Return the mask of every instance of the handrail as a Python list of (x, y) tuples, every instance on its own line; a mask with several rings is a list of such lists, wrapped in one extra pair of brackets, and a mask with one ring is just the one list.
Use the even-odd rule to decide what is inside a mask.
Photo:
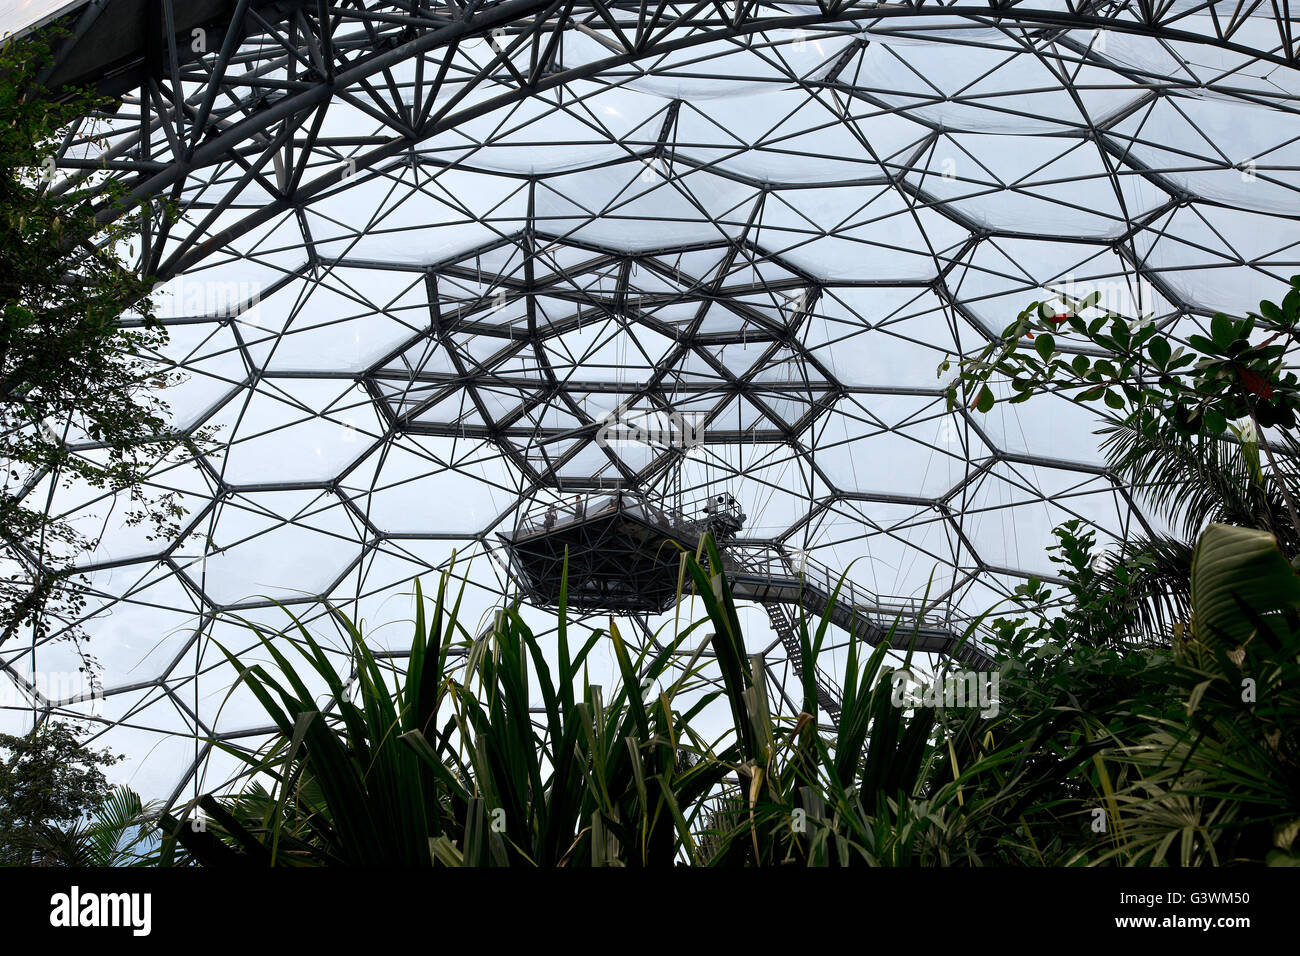
[[(828, 602), (838, 585), (837, 606), (846, 608), (853, 618), (860, 617), (886, 630), (893, 619), (900, 619), (900, 631), (908, 624), (951, 633), (955, 641), (961, 639), (962, 634), (951, 619), (936, 613), (934, 607), (915, 597), (892, 597), (884, 599), (804, 552), (797, 561), (786, 548), (775, 542), (740, 542), (733, 542), (723, 559), (733, 572), (794, 581), (817, 588)], [(972, 633), (965, 638), (964, 645), (981, 657), (992, 660), (994, 653), (991, 647)]]
[(633, 514), (642, 514), (670, 528), (676, 533), (685, 537), (697, 535), (703, 530), (703, 524), (676, 509), (663, 507), (641, 496), (619, 490), (592, 495), (579, 495), (575, 501), (537, 501), (525, 511), (517, 522), (515, 535), (525, 535), (547, 530), (566, 520), (581, 520), (597, 516), (620, 508)]

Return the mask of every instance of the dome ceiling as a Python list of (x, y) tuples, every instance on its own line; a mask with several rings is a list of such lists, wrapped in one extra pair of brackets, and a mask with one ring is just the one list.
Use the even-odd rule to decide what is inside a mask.
[[(481, 611), (510, 579), (495, 539), (532, 503), (627, 487), (686, 506), (720, 489), (735, 495), (750, 516), (744, 535), (809, 552), (883, 596), (930, 597), (953, 614), (982, 611), (1030, 574), (1049, 574), (1050, 528), (1078, 516), (1116, 540), (1147, 524), (1131, 493), (1104, 472), (1091, 414), (1050, 396), (983, 415), (946, 410), (937, 366), (946, 356), (976, 353), (1031, 300), (1099, 290), (1111, 311), (1153, 315), (1175, 339), (1201, 330), (1214, 310), (1246, 310), (1299, 270), (1297, 85), (1292, 42), (1272, 17), (1221, 4), (1048, 4), (1040, 8), (885, 4), (654, 6), (516, 3), (344, 5), (323, 25), (308, 4), (255, 5), (239, 24), (216, 22), (178, 38), (115, 113), (90, 118), (60, 158), (67, 184), (104, 163), (140, 197), (171, 200), (180, 218), (145, 223), (136, 252), (164, 284), (158, 300), (172, 337), (162, 361), (182, 374), (167, 396), (179, 432), (208, 438), (157, 467), (153, 489), (180, 494), (188, 524), (169, 541), (124, 526), (112, 502), (73, 486), (54, 488), (49, 510), (92, 532), (98, 547), (74, 558), (90, 588), (82, 626), (104, 666), (106, 739), (123, 750), (161, 752), (162, 775), (189, 785), (218, 738), (255, 743), (260, 725), (214, 645), (251, 645), (229, 616), (277, 622), (271, 601), (291, 602), (326, 635), (323, 600), (376, 623), (406, 614), (411, 581), (457, 556)], [(603, 445), (599, 430), (619, 409), (692, 415), (702, 440), (692, 448)], [(0, 652), (19, 687), (72, 653), (54, 641)], [(39, 705), (76, 713), (78, 703), (41, 698)]]

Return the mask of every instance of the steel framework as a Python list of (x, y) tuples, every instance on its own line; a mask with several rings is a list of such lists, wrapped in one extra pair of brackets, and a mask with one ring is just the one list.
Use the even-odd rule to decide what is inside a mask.
[[(1175, 340), (1198, 330), (1213, 311), (1245, 309), (1298, 270), (1297, 44), (1287, 2), (814, 3), (390, 0), (386, 2), (98, 0), (47, 6), (68, 30), (42, 83), (52, 92), (89, 81), (116, 101), (65, 137), (53, 190), (118, 177), (139, 207), (139, 267), (159, 279), (172, 341), (158, 362), (185, 375), (169, 397), (186, 461), (160, 464), (152, 485), (183, 496), (189, 523), (172, 541), (144, 541), (120, 523), (111, 498), (33, 474), (25, 486), (55, 513), (94, 531), (95, 548), (69, 558), (87, 577), (86, 629), (106, 670), (103, 700), (42, 689), (41, 674), (74, 668), (59, 639), (0, 647), (0, 665), (20, 695), (0, 718), (18, 723), (46, 713), (92, 714), (108, 744), (129, 751), (141, 787), (177, 799), (212, 784), (218, 744), (255, 748), (267, 733), (214, 643), (238, 650), (253, 643), (231, 618), (279, 624), (277, 602), (291, 604), (327, 638), (326, 600), (376, 622), (400, 616), (406, 583), (457, 556), (484, 614), (512, 578), (496, 537), (532, 506), (623, 488), (679, 505), (725, 489), (744, 504), (753, 536), (851, 575), (873, 593), (926, 601), (945, 621), (988, 607), (1031, 574), (1051, 577), (1043, 553), (1052, 525), (1080, 516), (1116, 540), (1153, 524), (1098, 456), (1091, 417), (1050, 396), (985, 417), (944, 407), (938, 362), (977, 350), (1029, 300), (1099, 289), (1112, 311), (1152, 315)], [(648, 416), (689, 413), (699, 422), (699, 444), (598, 442), (612, 415), (631, 407)], [(648, 641), (664, 622), (650, 613), (637, 619)], [(217, 448), (186, 444), (201, 428), (216, 436)], [(53, 558), (23, 552), (8, 557), (31, 568)], [(789, 627), (755, 612), (756, 633)]]

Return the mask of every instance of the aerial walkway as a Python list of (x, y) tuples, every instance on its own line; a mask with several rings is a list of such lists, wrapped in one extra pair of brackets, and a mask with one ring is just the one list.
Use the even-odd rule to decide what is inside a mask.
[[(575, 610), (621, 612), (663, 612), (677, 600), (679, 549), (694, 550), (704, 532), (715, 534), (733, 596), (762, 605), (793, 667), (799, 668), (802, 656), (797, 623), (799, 610), (810, 620), (819, 620), (830, 605), (830, 622), (874, 647), (886, 642), (894, 649), (933, 653), (977, 669), (989, 669), (994, 661), (989, 647), (963, 634), (921, 602), (910, 599), (883, 599), (806, 555), (796, 557), (782, 543), (736, 538), (745, 518), (730, 496), (714, 496), (695, 518), (628, 492), (619, 491), (537, 506), (521, 517), (513, 532), (498, 535), (511, 554), (516, 573), (530, 601), (542, 607), (558, 607), (561, 570), (568, 561), (567, 605)], [(841, 699), (834, 683), (817, 668), (819, 706), (838, 717)]]
[[(886, 642), (901, 653), (911, 649), (948, 658), (974, 669), (992, 669), (994, 662), (993, 651), (973, 636), (968, 637), (925, 607), (922, 602), (908, 599), (883, 599), (845, 577), (843, 581), (830, 568), (805, 555), (797, 559), (786, 549), (768, 542), (733, 541), (724, 553), (724, 565), (733, 597), (763, 604), (792, 664), (801, 660), (801, 647), (797, 626), (786, 608), (801, 608), (809, 621), (817, 621), (831, 605), (830, 622), (874, 647)], [(819, 704), (829, 712), (838, 715), (839, 699), (829, 683), (819, 679)]]

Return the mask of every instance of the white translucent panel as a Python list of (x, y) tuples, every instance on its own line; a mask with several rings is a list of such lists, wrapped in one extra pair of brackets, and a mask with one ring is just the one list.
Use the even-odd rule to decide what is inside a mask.
[[(152, 681), (167, 676), (179, 655), (190, 643), (201, 624), (199, 599), (163, 566), (147, 562), (90, 573), (86, 612), (80, 624), (93, 635), (88, 649), (101, 664), (100, 678), (106, 690)], [(43, 668), (47, 666), (43, 651), (38, 660)], [(67, 648), (67, 643), (53, 646)]]
[[(274, 202), (277, 197), (268, 184), (259, 180), (245, 185), (242, 167), (232, 165), (195, 188), (191, 194), (192, 200), (213, 208), (232, 200), (262, 204)], [(184, 232), (199, 228), (207, 216), (203, 213), (185, 217), (177, 225), (177, 229)]]
[(174, 324), (168, 328), (168, 342), (161, 354), (174, 369), (173, 382), (160, 396), (167, 406), (169, 419), (176, 428), (188, 428), (206, 419), (208, 413), (245, 382), (249, 370), (240, 342), (225, 323)]
[(1088, 522), (1100, 522), (1102, 527), (1114, 527), (1116, 514), (1114, 491), (1104, 482), (1051, 469), (1039, 469), (1000, 464), (979, 480), (964, 503), (965, 513), (963, 529), (983, 562), (1001, 568), (1040, 574), (1056, 573), (1046, 550), (1056, 542), (1051, 530), (1069, 520), (1081, 518)]
[[(801, 38), (783, 30), (772, 34), (786, 41), (778, 56), (756, 57), (737, 41), (724, 40), (694, 45), (660, 58), (652, 76), (633, 69), (620, 85), (674, 99), (695, 99), (743, 95), (761, 90), (769, 82), (808, 75), (850, 42), (848, 38), (827, 36), (805, 35)], [(607, 58), (610, 50), (584, 33), (570, 33), (565, 37), (565, 61), (568, 65)], [(796, 47), (797, 38), (804, 41)]]
[[(684, 468), (682, 473), (683, 497), (687, 502), (701, 500), (716, 486), (731, 487), (744, 492), (747, 517), (745, 535), (760, 539), (777, 537), (807, 515), (807, 491), (814, 486), (814, 478), (809, 463), (787, 444), (760, 441), (740, 447), (709, 446)], [(739, 483), (730, 484), (717, 468), (720, 459), (744, 469), (747, 480), (744, 491)]]
[[(306, 259), (302, 246), (304, 239), (298, 220), (292, 213), (282, 213), (254, 226), (238, 237), (221, 242), (210, 256), (187, 275), (187, 282), (210, 282), (222, 286), (234, 283), (241, 287), (266, 288), (289, 273), (301, 269)], [(226, 230), (244, 217), (246, 210), (236, 208), (223, 211), (210, 220), (203, 210), (193, 210), (173, 229), (177, 234), (191, 240), (203, 241)]]
[(1118, 109), (1138, 94), (1113, 72), (1086, 69), (1079, 102), (1059, 86), (1059, 80), (1041, 60), (1013, 49), (995, 49), (895, 38), (874, 37), (870, 46), (841, 73), (841, 80), (895, 107), (906, 109), (911, 115), (944, 128), (980, 132), (1041, 133), (1081, 127)]
[[(214, 747), (196, 769), (195, 773), (183, 782), (183, 787), (177, 799), (182, 802), (191, 802), (203, 794), (232, 787), (227, 781), (234, 781), (233, 788), (241, 790), (248, 786), (249, 768), (247, 763), (236, 755)], [(276, 741), (275, 737), (265, 732), (266, 724), (261, 724), (262, 732), (252, 732), (247, 728), (242, 728), (238, 735), (227, 738), (226, 745), (248, 754), (266, 753)], [(262, 780), (264, 787), (269, 781)]]
[[(214, 681), (207, 678), (213, 672), (224, 672), (229, 665), (222, 647), (241, 658), (273, 668), (275, 662), (263, 642), (263, 638), (292, 659), (303, 650), (310, 650), (303, 632), (313, 640), (326, 656), (345, 664), (351, 655), (351, 643), (337, 621), (320, 604), (293, 608), (272, 606), (243, 609), (236, 615), (222, 615), (211, 623), (200, 640), (187, 650), (177, 669), (186, 675), (192, 694), (195, 690), (195, 673), (202, 692), (216, 695), (215, 702), (220, 704), (222, 687), (229, 687), (230, 681)], [(315, 699), (323, 700), (329, 692), (328, 685), (322, 676), (304, 667), (303, 681)], [(216, 713), (215, 705), (209, 712)]]
[(744, 317), (724, 304), (713, 304), (708, 306), (701, 320), (700, 330), (705, 333), (712, 333), (736, 331), (745, 326), (746, 322)]
[(765, 414), (770, 414), (777, 424), (794, 425), (808, 415), (812, 408), (812, 401), (783, 393), (776, 393), (770, 394), (760, 393), (755, 401), (761, 401)]
[[(394, 394), (395, 410), (411, 421), (423, 425), (437, 425), (482, 426), (489, 420), (480, 409), (478, 404), (467, 394), (440, 388), (421, 389), (414, 388), (401, 390), (400, 397)], [(501, 413), (518, 405), (518, 395), (514, 402), (502, 402), (494, 398), (494, 393), (484, 391), (477, 394), (483, 404)]]
[(38, 25), (47, 18), (55, 16), (84, 4), (85, 0), (0, 0), (0, 33), (14, 33), (26, 28)]
[(1137, 173), (1120, 165), (1093, 142), (1056, 137), (1022, 137), (955, 134), (942, 137), (926, 150), (923, 161), (907, 178), (927, 195), (943, 202), (985, 228), (1023, 233), (1038, 232), (1058, 236), (1114, 236), (1127, 231), (1129, 221), (1168, 201), (1168, 195)]
[[(562, 405), (552, 402), (540, 404), (529, 409), (523, 421), (536, 428), (548, 430), (561, 430), (578, 428), (591, 412), (590, 393), (580, 392), (573, 395), (573, 406), (566, 403)], [(556, 454), (567, 444), (562, 442), (548, 450), (550, 454)], [(574, 405), (580, 408), (582, 417), (573, 410)]]
[(1189, 302), (1208, 310), (1238, 311), (1265, 298), (1280, 296), (1285, 290), (1285, 283), (1297, 270), (1300, 224), (1293, 220), (1208, 205), (1192, 205), (1164, 217), (1137, 237), (1137, 245), (1149, 267)]
[(535, 391), (528, 389), (515, 389), (484, 387), (476, 390), (477, 404), (484, 410), (479, 414), (485, 414), (489, 420), (497, 421), (515, 417), (525, 403), (535, 401), (538, 397)]
[(15, 646), (21, 642), (10, 639), (9, 646), (0, 656), (7, 678), (0, 686), (0, 708), (31, 712), (45, 706), (55, 707), (64, 712), (91, 716), (102, 712), (102, 677), (88, 669), (86, 653), (69, 640), (49, 642), (38, 648)]
[(752, 324), (756, 330), (767, 330), (791, 326), (799, 320), (805, 301), (805, 293), (801, 290), (779, 291), (772, 287), (764, 292), (735, 295), (732, 299), (743, 313), (748, 324)]
[(961, 620), (971, 620), (973, 616), (959, 611), (963, 608), (977, 608), (990, 611), (986, 619), (990, 624), (1001, 617), (1019, 617), (1019, 606), (1014, 600), (1013, 596), (1017, 587), (1024, 584), (1024, 577), (1019, 575), (1000, 574), (986, 570), (969, 569), (966, 573), (955, 577), (956, 586), (950, 598), (952, 605), (959, 610), (957, 617)]
[(672, 341), (645, 328), (633, 335), (620, 332), (618, 323), (602, 318), (548, 341), (543, 351), (544, 361), (563, 379), (574, 378), (581, 381), (617, 382), (634, 380), (639, 377), (634, 370), (655, 365), (669, 354), (673, 347)]
[(259, 367), (277, 370), (361, 370), (429, 326), (428, 291), (420, 274), (335, 267), (306, 279), (292, 281), (258, 303), (257, 308), (240, 315), (241, 326), (253, 326), (249, 353)]
[[(235, 731), (269, 723), (265, 709), (244, 682), (238, 680), (238, 674), (228, 662), (216, 660), (215, 655), (212, 664), (206, 665), (196, 684), (190, 685), (193, 697), (217, 733)], [(268, 654), (241, 650), (241, 660), (246, 659), (250, 662), (262, 658), (269, 664), (273, 664)]]
[(548, 173), (618, 161), (654, 145), (668, 105), (662, 99), (626, 87), (600, 89), (591, 84), (583, 84), (563, 98), (551, 96), (524, 103), (506, 118), (496, 113), (488, 113), (458, 126), (430, 142), (422, 152), (446, 162), (449, 144), (469, 144), (455, 159), (462, 168), (525, 173)]
[[(721, 346), (711, 350), (697, 349), (687, 354), (679, 366), (679, 371), (683, 381), (695, 385), (701, 385), (707, 382), (718, 382), (722, 380), (722, 375), (717, 369), (715, 362), (726, 362), (726, 346)], [(744, 345), (732, 345), (732, 353), (744, 352)], [(712, 354), (715, 361), (711, 361), (706, 356)]]
[(860, 278), (902, 281), (935, 276), (947, 263), (969, 232), (959, 224), (919, 205), (910, 197), (891, 187), (815, 188), (782, 191), (771, 194), (764, 205), (756, 240), (765, 251), (791, 262), (825, 280)]
[(383, 429), (366, 391), (344, 380), (282, 378), (263, 380), (257, 388), (226, 404), (209, 422), (220, 445), (218, 469), (226, 481), (235, 484), (281, 483), (330, 479), (338, 475), (345, 464), (358, 459)]
[(933, 507), (870, 501), (847, 501), (838, 503), (818, 519), (809, 549), (814, 558), (829, 567), (846, 571), (856, 583), (880, 596), (899, 597), (917, 597), (942, 591), (953, 551), (954, 540), (952, 529)]
[(664, 455), (662, 449), (643, 444), (636, 445), (619, 443), (611, 443), (608, 449), (624, 466), (633, 472), (640, 472)]
[(265, 288), (260, 284), (231, 277), (231, 267), (203, 270), (193, 275), (182, 275), (156, 287), (151, 299), (155, 315), (159, 320), (180, 325), (176, 320), (215, 319), (231, 318), (256, 310)]
[(1151, 168), (1167, 170), (1163, 175), (1193, 195), (1261, 212), (1293, 214), (1300, 210), (1300, 189), (1294, 171), (1300, 163), (1300, 121), (1293, 112), (1216, 99), (1173, 96), (1160, 98), (1120, 123), (1110, 135), (1127, 153)]
[(284, 492), (238, 495), (220, 504), (201, 552), (176, 558), (185, 576), (221, 606), (250, 601), (303, 599), (318, 594), (357, 558), (362, 534), (355, 519), (336, 496), (320, 492)]
[(819, 451), (818, 463), (841, 490), (866, 494), (937, 496), (950, 489), (968, 469), (964, 458), (929, 446), (920, 441), (893, 434), (884, 434), (872, 438), (873, 452), (868, 456), (859, 454), (850, 444), (830, 445)]
[[(156, 555), (176, 544), (191, 520), (205, 509), (213, 488), (212, 479), (193, 461), (181, 456), (179, 461), (164, 461), (148, 471), (140, 489), (146, 500), (169, 503), (184, 510), (179, 518), (162, 514), (163, 508), (145, 509), (125, 493), (115, 493), (110, 489), (93, 487), (78, 478), (59, 482), (49, 500), (48, 513), (65, 522), (86, 544), (85, 549), (72, 557), (72, 564), (82, 567), (116, 562), (148, 555)], [(114, 529), (112, 534), (103, 533), (110, 528)]]
[(968, 259), (952, 271), (948, 284), (963, 306), (984, 322), (990, 334), (999, 334), (1032, 302), (1058, 301), (1063, 293), (1076, 300), (1098, 293), (1100, 308), (1134, 317), (1151, 314), (1163, 315), (1171, 306), (1151, 280), (1138, 272), (1106, 245), (1045, 240), (990, 238), (980, 243)]
[(343, 480), (340, 492), (349, 496), (361, 513), (381, 531), (406, 533), (471, 532), (480, 531), (510, 507), (519, 481), (514, 470), (494, 446), (482, 442), (412, 435), (370, 456)]
[(594, 444), (589, 444), (580, 448), (573, 457), (567, 459), (555, 469), (557, 474), (562, 477), (573, 478), (584, 478), (603, 470), (609, 459), (607, 451)]
[(810, 99), (799, 89), (781, 89), (748, 97), (739, 111), (731, 101), (685, 102), (678, 117), (675, 136), (677, 154), (711, 166), (764, 182), (828, 182), (882, 177), (882, 163), (902, 161), (927, 136), (925, 127), (892, 113), (878, 111), (865, 104), (854, 104), (847, 118), (836, 106)]
[(428, 264), (515, 230), (527, 207), (527, 191), (512, 180), (455, 170), (420, 176), (416, 183), (409, 168), (401, 167), (377, 176), (359, 173), (347, 181), (348, 187), (314, 204), (307, 213), (308, 225), (320, 255), (367, 260), (381, 259), (403, 263)]
[[(963, 321), (953, 319), (951, 311), (931, 292), (914, 287), (830, 289), (820, 298), (803, 330), (803, 343), (838, 381), (857, 385), (935, 387), (941, 384), (935, 370), (944, 357), (982, 342)], [(953, 335), (954, 323), (965, 330), (960, 344)]]
[[(858, 395), (841, 402), (820, 432), (817, 464), (845, 492), (934, 497), (941, 497), (969, 474), (967, 459), (979, 453), (970, 449), (972, 438), (977, 449), (983, 445), (969, 433), (960, 417), (945, 414), (942, 399), (923, 400), (885, 395)], [(872, 451), (864, 454), (868, 442)]]
[[(427, 409), (436, 402), (436, 394), (446, 391), (434, 385), (422, 384), (413, 380), (404, 380), (403, 370), (397, 369), (378, 382), (378, 390), (395, 414), (407, 418)], [(472, 405), (468, 395), (462, 394), (444, 399), (444, 403), (449, 403), (457, 408), (460, 415), (472, 413)], [(435, 368), (430, 371), (444, 371), (451, 372), (450, 368), (444, 370)]]
[[(141, 795), (164, 800), (189, 777), (198, 749), (191, 736), (193, 730), (182, 722), (173, 701), (164, 699), (133, 714), (127, 722), (112, 725), (90, 745), (96, 749), (107, 749), (126, 758), (108, 769), (106, 775), (111, 783), (129, 786)], [(166, 728), (171, 731), (147, 729), (153, 727)]]
[[(1154, 77), (1167, 76), (1177, 81), (1234, 91), (1247, 91), (1260, 95), (1287, 98), (1300, 93), (1300, 83), (1292, 71), (1273, 63), (1259, 61), (1241, 49), (1235, 50), (1182, 40), (1157, 40), (1151, 37), (1117, 32), (1107, 32), (1103, 54), (1106, 59), (1126, 67), (1136, 67)], [(1234, 24), (1233, 41), (1246, 49), (1273, 50), (1278, 42), (1278, 26), (1270, 8), (1262, 7), (1249, 8)], [(1173, 24), (1179, 29), (1206, 37), (1217, 37), (1221, 30), (1221, 22), (1203, 11), (1179, 19)]]
[(802, 352), (781, 349), (767, 359), (754, 362), (751, 366), (753, 382), (760, 385), (767, 383), (788, 386), (781, 394), (798, 396), (798, 401), (803, 402), (821, 398), (834, 387), (835, 377), (826, 375), (823, 369)]
[(669, 167), (657, 162), (650, 165), (634, 162), (588, 170), (548, 179), (537, 185), (535, 218), (539, 229), (548, 235), (575, 239), (629, 252), (660, 247), (669, 243), (716, 241), (736, 234), (745, 222), (756, 191), (751, 187), (702, 171)]
[[(1010, 453), (1091, 464), (1101, 464), (1100, 437), (1094, 433), (1105, 424), (1096, 408), (1078, 404), (1054, 395), (1042, 394), (1016, 406), (1000, 400), (988, 414), (974, 414), (972, 423), (984, 432), (998, 449)], [(994, 383), (995, 394), (1008, 399), (1012, 393), (1006, 383)]]
[(726, 402), (718, 412), (712, 427), (728, 431), (749, 432), (768, 429), (770, 420), (754, 402), (740, 398), (735, 398)]
[(683, 325), (693, 322), (699, 311), (699, 302), (665, 302), (656, 304), (646, 303), (637, 303), (643, 313), (657, 323), (661, 323), (669, 325)]

